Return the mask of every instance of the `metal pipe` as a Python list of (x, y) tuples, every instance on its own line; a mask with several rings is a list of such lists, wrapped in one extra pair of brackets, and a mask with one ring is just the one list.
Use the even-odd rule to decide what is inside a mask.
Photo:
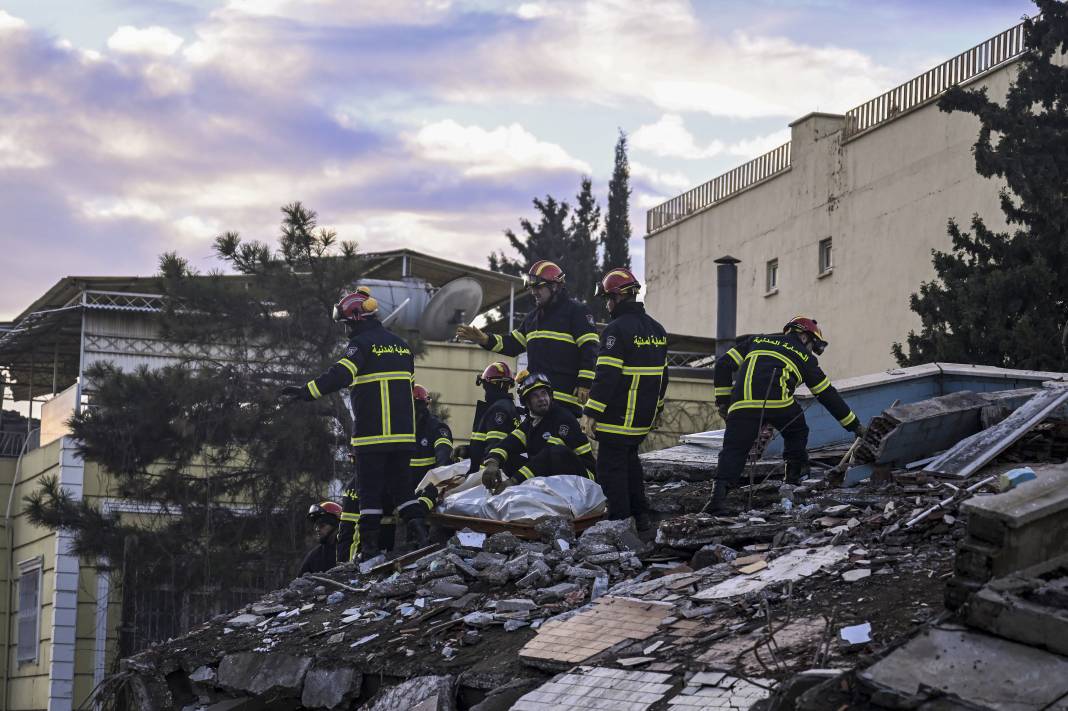
[(511, 283), (510, 287), (509, 308), (509, 323), (508, 327), (510, 333), (514, 328), (515, 285)]
[(737, 315), (737, 264), (741, 261), (731, 256), (727, 255), (714, 260), (717, 265), (717, 311), (716, 334), (716, 357), (722, 356), (735, 345), (737, 333), (736, 319)]

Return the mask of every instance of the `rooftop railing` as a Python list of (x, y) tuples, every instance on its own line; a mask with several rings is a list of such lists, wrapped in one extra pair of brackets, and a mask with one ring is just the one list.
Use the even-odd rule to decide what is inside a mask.
[(919, 76), (847, 112), (844, 133), (846, 139), (858, 135), (934, 99), (953, 86), (973, 79), (1021, 55), (1025, 49), (1024, 23), (1021, 23), (952, 58)]
[[(848, 139), (859, 135), (935, 99), (952, 86), (975, 78), (1019, 57), (1025, 50), (1024, 23), (1020, 23), (903, 84), (845, 113), (844, 138)], [(647, 234), (652, 234), (678, 222), (693, 214), (789, 169), (791, 164), (791, 144), (787, 143), (703, 184), (650, 209), (647, 213)]]
[(647, 235), (681, 220), (696, 212), (789, 169), (791, 162), (791, 144), (788, 142), (701, 185), (696, 187), (649, 210), (647, 214)]

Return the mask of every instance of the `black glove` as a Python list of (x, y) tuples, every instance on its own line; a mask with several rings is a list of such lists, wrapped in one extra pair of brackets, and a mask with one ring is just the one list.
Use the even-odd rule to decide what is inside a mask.
[(857, 420), (849, 426), (849, 430), (854, 434), (857, 439), (862, 439), (866, 432), (866, 428), (861, 424), (859, 420)]
[(722, 419), (726, 420), (728, 413), (729, 405), (725, 404), (721, 404), (716, 406), (718, 412)]
[(498, 460), (490, 458), (485, 463), (482, 472), (482, 480), (483, 486), (493, 494), (499, 493), (504, 488), (501, 483), (500, 470)]
[(292, 402), (304, 399), (304, 394), (306, 391), (306, 387), (291, 385), (287, 385), (280, 390), (279, 399), (285, 402)]

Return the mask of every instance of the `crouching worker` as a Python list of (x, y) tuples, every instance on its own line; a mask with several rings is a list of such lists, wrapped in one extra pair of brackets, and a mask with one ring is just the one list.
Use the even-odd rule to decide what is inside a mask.
[(491, 493), (497, 494), (507, 487), (537, 476), (569, 475), (584, 476), (594, 481), (595, 464), (590, 443), (570, 408), (557, 403), (548, 377), (540, 373), (528, 373), (519, 376), (519, 396), (528, 412), (521, 423), (488, 452), (483, 462), (482, 482)]
[[(410, 461), (409, 470), (410, 491), (414, 492), (426, 474), (433, 468), (450, 464), (452, 453), (452, 434), (450, 428), (430, 411), (431, 400), (429, 391), (423, 385), (415, 384), (413, 389), (416, 417), (416, 449)], [(424, 501), (412, 509), (420, 514), (416, 517), (410, 518), (407, 524), (409, 542), (421, 547), (427, 546), (429, 540), (428, 530), (424, 518), (429, 506), (425, 506)]]
[(324, 501), (317, 504), (312, 504), (307, 514), (307, 519), (313, 522), (319, 541), (318, 545), (309, 551), (302, 563), (298, 576), (302, 576), (306, 573), (318, 573), (326, 571), (334, 567), (337, 563), (337, 535), (342, 509), (340, 505), (332, 501)]
[(514, 382), (510, 369), (506, 363), (500, 361), (489, 364), (476, 378), (475, 383), (483, 388), (485, 398), (477, 402), (468, 454), (470, 461), (469, 474), (478, 470), (485, 457), (486, 451), (495, 447), (499, 441), (519, 425), (520, 420), (511, 392)]
[(822, 354), (827, 344), (815, 320), (798, 316), (786, 324), (782, 334), (757, 335), (731, 349), (717, 360), (714, 373), (716, 405), (727, 423), (711, 497), (704, 509), (708, 513), (723, 512), (728, 490), (736, 486), (741, 477), (749, 451), (764, 424), (770, 425), (782, 434), (784, 444), (785, 480), (792, 484), (800, 482), (808, 473), (807, 443), (809, 431), (803, 411), (794, 399), (794, 390), (803, 382), (842, 427), (862, 438), (864, 430), (856, 415), (838, 393), (818, 364), (817, 356)]

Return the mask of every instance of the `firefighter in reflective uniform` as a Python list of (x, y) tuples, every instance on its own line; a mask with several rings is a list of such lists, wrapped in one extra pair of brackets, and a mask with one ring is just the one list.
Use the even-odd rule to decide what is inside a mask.
[(503, 362), (494, 362), (487, 366), (476, 378), (476, 385), (482, 386), (484, 391), (484, 399), (477, 402), (468, 454), (471, 463), (469, 473), (477, 472), (483, 460), (485, 452), (493, 447), (519, 425), (520, 418), (511, 393), (514, 381), (510, 368)]
[(357, 553), (362, 561), (378, 555), (382, 546), (383, 514), (396, 508), (405, 521), (414, 520), (419, 514), (408, 476), (409, 461), (415, 448), (415, 416), (413, 396), (414, 361), (411, 348), (404, 340), (387, 330), (377, 318), (377, 302), (365, 288), (344, 296), (334, 308), (334, 319), (347, 325), (350, 338), (345, 354), (331, 368), (302, 387), (287, 386), (281, 394), (292, 399), (313, 400), (345, 388), (349, 388), (354, 419), (351, 443), (356, 463), (356, 484), (343, 499), (344, 514), (359, 514), (358, 525), (343, 515), (339, 534), (339, 561), (347, 561)]
[(453, 447), (451, 430), (444, 422), (431, 413), (430, 408), (431, 400), (429, 391), (417, 383), (413, 388), (416, 411), (416, 449), (410, 461), (410, 491), (415, 492), (415, 498), (422, 503), (414, 509), (420, 514), (408, 522), (409, 532), (415, 535), (412, 541), (419, 547), (426, 546), (430, 539), (423, 517), (432, 506), (425, 506), (424, 493), (416, 491), (424, 476), (433, 468), (451, 464)]
[(343, 507), (332, 501), (324, 501), (317, 504), (312, 504), (307, 514), (307, 519), (314, 523), (319, 542), (317, 546), (309, 551), (303, 561), (298, 576), (302, 576), (306, 573), (318, 573), (326, 571), (334, 567), (337, 562), (337, 532)]
[(731, 349), (717, 360), (714, 373), (716, 405), (727, 422), (712, 495), (704, 510), (713, 513), (722, 511), (728, 491), (739, 482), (749, 451), (764, 423), (781, 432), (784, 442), (785, 478), (787, 483), (798, 483), (808, 474), (807, 444), (809, 432), (802, 409), (792, 397), (796, 387), (803, 382), (840, 424), (858, 437), (863, 436), (863, 426), (818, 365), (817, 356), (823, 353), (827, 343), (815, 319), (797, 316), (785, 325), (782, 334), (756, 335)]
[(608, 271), (598, 285), (598, 294), (604, 298), (612, 319), (601, 335), (593, 388), (584, 409), (583, 428), (588, 436), (598, 441), (597, 478), (608, 500), (608, 516), (613, 519), (635, 518), (636, 527), (642, 531), (650, 527), (642, 467), (638, 455), (639, 446), (652, 429), (663, 407), (668, 380), (667, 365), (667, 337), (664, 328), (645, 312), (644, 305), (635, 299), (642, 285), (628, 268), (616, 268)]
[(586, 476), (593, 481), (595, 466), (591, 444), (571, 410), (554, 401), (554, 390), (548, 378), (542, 373), (524, 373), (518, 377), (520, 398), (527, 409), (527, 414), (519, 425), (487, 453), (483, 463), (482, 482), (494, 495), (507, 487), (537, 476), (569, 475)]
[(489, 335), (474, 326), (461, 325), (457, 330), (457, 336), (476, 343), (489, 351), (515, 357), (526, 350), (528, 356), (528, 371), (544, 373), (553, 384), (555, 401), (568, 406), (577, 417), (580, 413), (593, 381), (598, 338), (593, 317), (587, 306), (571, 298), (564, 285), (565, 273), (553, 262), (542, 260), (532, 265), (527, 275), (527, 283), (538, 307), (527, 315), (519, 327), (505, 335)]

